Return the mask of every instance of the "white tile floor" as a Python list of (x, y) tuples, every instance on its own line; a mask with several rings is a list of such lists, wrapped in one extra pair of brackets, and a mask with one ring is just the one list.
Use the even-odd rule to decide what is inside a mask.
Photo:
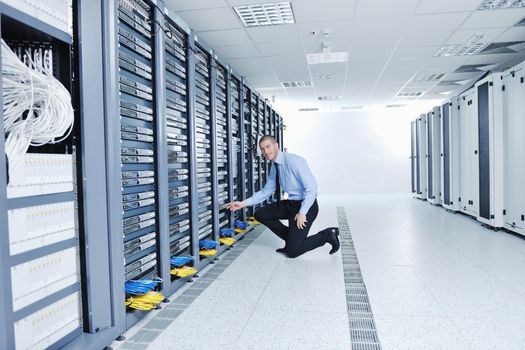
[[(336, 207), (344, 205), (383, 349), (448, 349), (525, 349), (525, 297), (525, 240), (507, 233), (490, 231), (468, 217), (451, 213), (405, 195), (372, 195), (374, 196), (320, 197), (320, 213), (312, 231), (337, 224)], [(150, 345), (149, 349), (351, 349), (340, 251), (330, 256), (328, 245), (292, 260), (273, 251), (282, 244), (267, 230), (253, 243)]]

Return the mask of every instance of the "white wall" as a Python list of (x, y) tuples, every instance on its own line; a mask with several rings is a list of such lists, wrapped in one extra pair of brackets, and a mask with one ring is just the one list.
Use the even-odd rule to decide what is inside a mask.
[(318, 182), (320, 195), (332, 195), (378, 193), (391, 193), (410, 192), (410, 122), (420, 114), (399, 110), (381, 109), (377, 111), (335, 112), (299, 112), (283, 114), (286, 127), (284, 138), (284, 145), (289, 152), (298, 154), (306, 158)]

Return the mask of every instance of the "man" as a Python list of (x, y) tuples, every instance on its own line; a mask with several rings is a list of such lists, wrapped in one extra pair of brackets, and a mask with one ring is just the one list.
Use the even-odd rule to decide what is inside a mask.
[[(267, 181), (263, 189), (244, 201), (231, 202), (226, 204), (226, 208), (234, 211), (263, 202), (275, 192), (277, 197), (277, 201), (261, 208), (255, 214), (255, 218), (267, 227), (279, 237), (285, 241), (285, 247), (276, 250), (279, 252), (285, 252), (289, 257), (295, 258), (306, 252), (329, 243), (333, 246), (329, 254), (335, 253), (340, 247), (338, 235), (340, 231), (335, 227), (325, 229), (312, 236), (308, 237), (308, 233), (318, 213), (318, 206), (316, 198), (317, 192), (317, 183), (304, 158), (294, 154), (281, 152), (275, 138), (266, 134), (259, 140), (259, 147), (264, 157), (272, 163)], [(289, 195), (289, 199), (280, 201), (281, 188)], [(288, 219), (289, 225), (288, 227), (281, 223), (280, 219)]]

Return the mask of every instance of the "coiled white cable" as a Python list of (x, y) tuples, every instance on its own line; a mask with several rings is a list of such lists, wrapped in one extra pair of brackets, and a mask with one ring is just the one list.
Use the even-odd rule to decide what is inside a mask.
[(65, 88), (58, 80), (53, 77), (48, 65), (34, 62), (28, 52), (24, 56), (24, 60), (27, 64), (20, 60), (2, 39), (2, 84), (4, 129), (6, 138), (5, 149), (9, 159), (9, 165), (12, 170), (19, 162), (30, 146), (40, 146), (50, 143), (59, 143), (68, 137), (72, 131), (74, 120), (74, 113), (69, 92)]

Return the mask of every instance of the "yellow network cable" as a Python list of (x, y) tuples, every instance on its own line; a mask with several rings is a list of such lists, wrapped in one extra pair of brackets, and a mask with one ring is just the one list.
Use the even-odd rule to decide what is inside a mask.
[(208, 250), (201, 250), (199, 251), (199, 255), (204, 257), (208, 257), (217, 255), (217, 250), (215, 249), (210, 249)]
[(244, 234), (247, 233), (247, 229), (245, 230), (243, 230), (239, 228), (235, 228), (234, 231), (238, 233)]
[(160, 293), (151, 291), (143, 295), (128, 298), (126, 301), (126, 306), (135, 309), (144, 311), (148, 311), (153, 309), (157, 307), (164, 298), (164, 296)]
[(190, 276), (195, 274), (199, 271), (193, 267), (189, 266), (183, 266), (179, 268), (174, 268), (170, 270), (171, 275), (182, 278)]
[(228, 246), (234, 245), (233, 244), (237, 241), (234, 238), (226, 237), (221, 237), (219, 240), (219, 242)]
[(248, 218), (247, 222), (251, 225), (253, 226), (258, 225), (261, 223), (255, 219), (256, 218), (252, 216)]

